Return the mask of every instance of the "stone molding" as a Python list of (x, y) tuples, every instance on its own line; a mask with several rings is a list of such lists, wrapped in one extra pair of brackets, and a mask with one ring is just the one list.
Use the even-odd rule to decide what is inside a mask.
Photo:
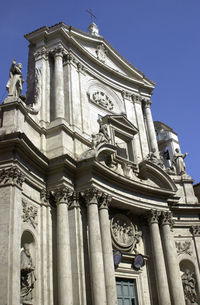
[(181, 241), (183, 242), (179, 241), (180, 242), (176, 241), (175, 244), (177, 249), (177, 253), (178, 255), (185, 254), (192, 255), (191, 242), (192, 241)]
[(33, 226), (34, 230), (36, 228), (38, 224), (36, 219), (37, 219), (38, 210), (34, 207), (32, 206), (34, 205), (29, 204), (27, 200), (23, 199), (22, 200), (22, 208), (23, 206), (22, 213), (23, 211), (22, 215), (22, 219), (24, 223), (25, 222)]
[(0, 170), (0, 185), (14, 184), (20, 187), (21, 188), (24, 181), (25, 181), (25, 177), (23, 173), (16, 167), (18, 166), (12, 166), (9, 168)]
[(70, 189), (66, 187), (60, 187), (56, 188), (53, 192), (52, 190), (52, 195), (53, 195), (55, 199), (56, 205), (63, 204), (67, 204), (69, 207), (69, 205), (71, 202), (71, 198), (73, 194), (73, 191)]

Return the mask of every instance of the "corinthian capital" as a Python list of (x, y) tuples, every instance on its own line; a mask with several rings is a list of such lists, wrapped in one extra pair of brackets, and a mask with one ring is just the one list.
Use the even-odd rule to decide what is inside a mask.
[(146, 214), (146, 218), (149, 224), (158, 223), (160, 215), (161, 215), (161, 212), (157, 210), (153, 209), (151, 210)]
[(37, 50), (34, 54), (35, 59), (37, 60), (42, 58), (47, 59), (49, 52), (46, 48), (47, 47), (42, 47), (41, 49)]
[(83, 192), (82, 191), (82, 196), (83, 196), (86, 202), (86, 204), (87, 206), (92, 204), (96, 204), (98, 205), (100, 197), (101, 197), (102, 193), (102, 192), (94, 187), (88, 189)]
[(54, 197), (57, 205), (61, 204), (65, 204), (69, 205), (71, 202), (71, 197), (73, 193), (74, 192), (70, 189), (66, 187), (58, 187), (60, 188), (56, 188), (52, 193), (52, 194)]
[(64, 53), (64, 47), (60, 44), (58, 44), (58, 45), (53, 51), (54, 56), (61, 56), (62, 57)]
[(150, 108), (152, 103), (152, 101), (151, 100), (143, 99), (142, 102), (144, 107), (146, 108)]
[(99, 200), (99, 209), (108, 209), (109, 206), (111, 202), (112, 198), (111, 196), (105, 193), (102, 193), (102, 194)]
[(174, 222), (172, 218), (172, 213), (169, 211), (163, 211), (161, 214), (161, 225), (170, 225), (168, 226), (173, 227)]
[(15, 184), (20, 187), (22, 187), (23, 182), (25, 181), (25, 177), (23, 173), (15, 166), (11, 166), (10, 168), (0, 170), (0, 185), (7, 184)]

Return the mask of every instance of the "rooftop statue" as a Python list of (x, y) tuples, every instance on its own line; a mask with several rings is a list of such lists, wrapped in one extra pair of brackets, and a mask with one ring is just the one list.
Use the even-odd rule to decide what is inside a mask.
[(8, 92), (8, 96), (19, 97), (22, 91), (22, 87), (24, 80), (22, 76), (22, 64), (20, 63), (16, 63), (15, 59), (13, 59), (10, 70), (9, 75), (9, 79), (7, 83), (6, 88)]
[(176, 148), (175, 150), (176, 154), (175, 152), (173, 159), (173, 162), (176, 168), (176, 171), (177, 175), (182, 175), (186, 173), (186, 169), (184, 159), (188, 154), (189, 153), (182, 154), (179, 149), (180, 148)]

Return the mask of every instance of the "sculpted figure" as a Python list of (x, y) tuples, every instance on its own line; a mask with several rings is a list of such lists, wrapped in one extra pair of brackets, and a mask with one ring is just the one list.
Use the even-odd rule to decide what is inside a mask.
[(147, 155), (147, 159), (153, 163), (161, 167), (162, 169), (164, 166), (163, 161), (162, 159), (157, 157), (156, 152), (155, 148), (154, 150), (153, 148), (152, 151)]
[(34, 288), (34, 284), (36, 280), (35, 274), (34, 272), (35, 268), (33, 264), (29, 248), (29, 244), (25, 243), (23, 249), (21, 253), (21, 302), (23, 305), (23, 301), (30, 301), (33, 299), (32, 292)]
[(190, 272), (190, 270), (188, 269), (186, 269), (182, 276), (182, 280), (185, 297), (186, 305), (197, 305), (197, 295), (195, 287), (196, 283), (196, 281), (194, 277), (194, 273)]
[(100, 125), (99, 132), (97, 134), (93, 135), (92, 134), (92, 139), (93, 147), (95, 147), (99, 145), (101, 143), (107, 143), (111, 140), (110, 139), (108, 132), (107, 125), (105, 124), (100, 123)]
[(22, 70), (21, 72), (22, 66), (22, 64), (20, 63), (16, 64), (16, 61), (14, 60), (13, 59), (9, 74), (9, 79), (6, 86), (7, 91), (9, 96), (20, 97), (20, 95), (22, 91), (22, 86), (24, 81), (22, 75)]
[(188, 154), (189, 153), (182, 154), (178, 148), (175, 149), (176, 153), (174, 154), (173, 161), (173, 162), (176, 168), (176, 171), (177, 175), (181, 175), (185, 173), (186, 173), (186, 169), (184, 159)]

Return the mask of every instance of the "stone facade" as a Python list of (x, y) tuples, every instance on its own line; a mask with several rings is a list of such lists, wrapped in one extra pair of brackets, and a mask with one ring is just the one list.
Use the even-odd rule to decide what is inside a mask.
[(187, 174), (184, 159), (187, 155), (181, 153), (177, 134), (168, 126), (161, 122), (153, 122), (151, 110), (151, 97), (155, 84), (118, 54), (99, 33), (97, 26), (92, 22), (88, 34), (62, 23), (49, 27), (43, 27), (24, 36), (30, 42), (29, 51), (26, 97), (21, 95), (23, 82), (22, 65), (13, 61), (7, 86), (8, 96), (0, 106), (0, 147), (1, 151), (0, 174), (0, 271), (0, 304), (5, 305), (27, 304), (32, 305), (112, 305), (120, 304), (155, 305), (181, 305), (200, 304), (200, 219), (200, 204), (194, 194), (192, 178)]

